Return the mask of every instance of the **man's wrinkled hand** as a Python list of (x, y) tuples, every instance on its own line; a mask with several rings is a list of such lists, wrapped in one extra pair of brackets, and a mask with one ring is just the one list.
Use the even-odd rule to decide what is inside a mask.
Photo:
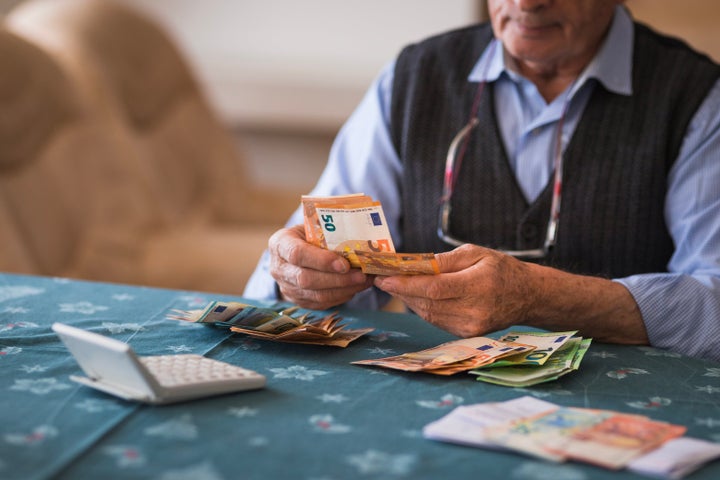
[(410, 309), (429, 322), (449, 332), (462, 337), (480, 336), (524, 321), (538, 291), (532, 287), (528, 264), (496, 251), (473, 245), (467, 244), (448, 252), (436, 255), (441, 274), (436, 275), (378, 277), (375, 281), (376, 286), (404, 302)]
[(270, 273), (277, 283), (282, 298), (303, 308), (324, 310), (349, 301), (355, 294), (372, 286), (373, 278), (356, 269), (351, 269), (349, 262), (339, 254), (310, 244), (306, 241), (303, 224), (279, 230), (269, 239)]

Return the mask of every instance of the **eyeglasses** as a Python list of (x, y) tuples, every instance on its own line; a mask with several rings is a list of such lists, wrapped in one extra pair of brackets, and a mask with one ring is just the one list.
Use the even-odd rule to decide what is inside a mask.
[[(466, 151), (471, 132), (478, 126), (477, 112), (480, 98), (486, 82), (482, 82), (478, 88), (473, 105), (469, 122), (458, 132), (451, 142), (446, 159), (443, 187), (443, 192), (440, 202), (439, 218), (437, 234), (442, 241), (454, 246), (458, 246), (468, 243), (455, 238), (449, 232), (449, 219), (451, 211), (451, 200), (459, 170)], [(547, 226), (545, 241), (541, 247), (535, 249), (521, 250), (497, 250), (510, 256), (531, 259), (545, 258), (555, 245), (559, 223), (563, 174), (562, 139), (563, 124), (568, 107), (570, 95), (565, 100), (562, 113), (557, 125), (554, 162), (554, 181), (550, 215)]]

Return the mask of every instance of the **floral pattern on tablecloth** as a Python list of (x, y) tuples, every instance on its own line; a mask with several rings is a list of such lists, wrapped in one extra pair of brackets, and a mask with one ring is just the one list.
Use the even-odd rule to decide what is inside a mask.
[[(510, 454), (443, 444), (422, 438), (422, 427), (458, 406), (531, 395), (564, 405), (619, 410), (683, 424), (692, 436), (720, 442), (720, 365), (650, 348), (593, 344), (579, 370), (555, 382), (528, 388), (506, 388), (475, 381), (469, 374), (444, 377), (351, 365), (351, 361), (421, 350), (454, 338), (411, 315), (341, 311), (347, 322), (376, 330), (344, 348), (274, 343), (231, 333), (224, 329), (165, 319), (171, 309), (201, 309), (207, 302), (224, 298), (206, 294), (38, 277), (0, 274), (0, 369), (3, 407), (0, 419), (0, 479), (91, 478), (133, 478), (213, 480), (288, 478), (304, 480), (482, 478), (575, 480), (637, 478), (624, 472), (611, 472), (575, 463), (557, 465)], [(56, 320), (130, 343), (139, 355), (197, 353), (262, 372), (268, 379), (265, 389), (159, 407), (145, 406), (115, 398), (70, 381), (69, 375), (82, 373), (49, 327)], [(720, 478), (720, 464), (693, 475), (693, 480)]]

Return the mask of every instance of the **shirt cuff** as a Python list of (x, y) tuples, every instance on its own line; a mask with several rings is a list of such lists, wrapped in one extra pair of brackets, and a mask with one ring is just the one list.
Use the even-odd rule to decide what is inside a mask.
[(707, 275), (668, 274), (644, 274), (614, 280), (625, 286), (637, 302), (652, 346), (669, 350), (687, 355), (720, 361), (720, 350), (716, 345), (716, 340), (720, 335), (720, 278)]

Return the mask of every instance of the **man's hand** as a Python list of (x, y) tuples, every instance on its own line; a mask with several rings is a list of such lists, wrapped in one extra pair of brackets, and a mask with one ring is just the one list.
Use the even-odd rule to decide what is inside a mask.
[(505, 328), (516, 323), (518, 319), (525, 318), (532, 307), (534, 292), (524, 279), (527, 275), (527, 264), (492, 250), (467, 244), (449, 252), (436, 255), (441, 275), (378, 277), (374, 284), (394, 296), (398, 297), (412, 310), (429, 322), (449, 332), (462, 337), (478, 336)]
[(305, 240), (304, 226), (299, 225), (279, 230), (269, 239), (270, 273), (277, 283), (283, 299), (294, 303), (303, 308), (324, 310), (346, 302), (359, 292), (372, 286), (373, 278), (356, 269), (351, 269), (348, 261), (337, 253), (310, 244)]
[(620, 343), (647, 344), (647, 335), (637, 304), (623, 285), (606, 279), (576, 275), (536, 264), (524, 262), (496, 251), (468, 244), (449, 252), (436, 255), (441, 273), (437, 275), (378, 277), (374, 281), (377, 287), (400, 299), (411, 309), (430, 323), (461, 337), (479, 336), (515, 325), (522, 324), (553, 330), (579, 330), (583, 336), (589, 336), (601, 341)]

